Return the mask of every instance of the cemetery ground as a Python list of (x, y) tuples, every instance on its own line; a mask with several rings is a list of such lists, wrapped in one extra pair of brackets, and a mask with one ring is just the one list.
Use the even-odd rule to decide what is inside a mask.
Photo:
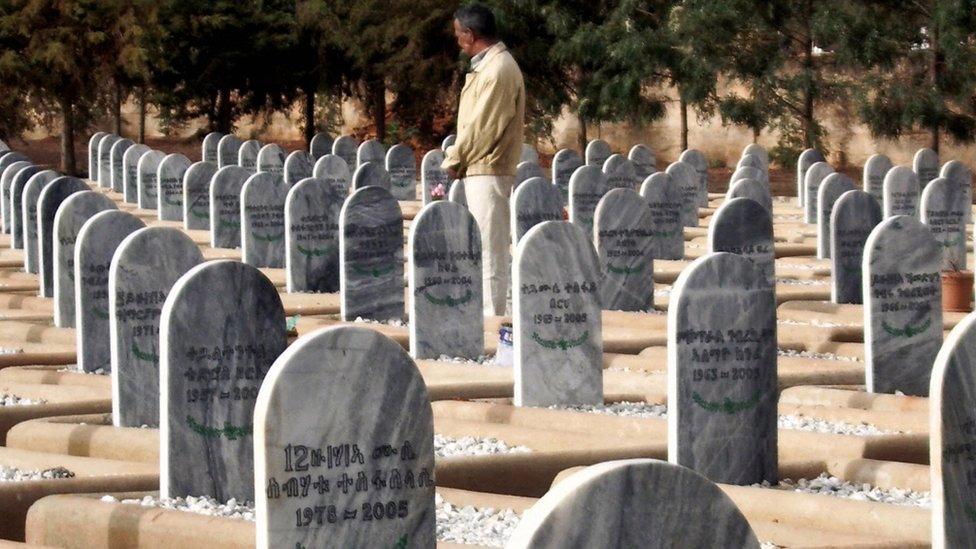
[(146, 148), (100, 132), (79, 155), (98, 167), (88, 181), (47, 173), (47, 141), (0, 157), (0, 539), (46, 547), (628, 547), (962, 547), (976, 543), (971, 440), (976, 363), (976, 315), (943, 309), (941, 273), (972, 270), (971, 173), (959, 163), (929, 166), (923, 153), (911, 169), (884, 168), (879, 186), (872, 171), (839, 174), (807, 150), (796, 170), (770, 170), (764, 149), (748, 147), (735, 169), (710, 169), (702, 153), (687, 151), (670, 165), (649, 150), (613, 151), (604, 143), (542, 159), (528, 147), (514, 198), (511, 315), (482, 316), (481, 238), (458, 183), (442, 201), (433, 187), (450, 183), (428, 154), (323, 135), (309, 150), (212, 134), (201, 143), (150, 142)]

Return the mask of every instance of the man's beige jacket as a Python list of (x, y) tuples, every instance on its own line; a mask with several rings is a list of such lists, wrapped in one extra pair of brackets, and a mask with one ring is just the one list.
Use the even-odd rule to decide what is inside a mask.
[(460, 98), (455, 144), (447, 149), (443, 167), (457, 169), (459, 177), (483, 175), (515, 176), (523, 140), (525, 105), (525, 91), (522, 73), (504, 43), (498, 42), (488, 49), (485, 56), (467, 76)]

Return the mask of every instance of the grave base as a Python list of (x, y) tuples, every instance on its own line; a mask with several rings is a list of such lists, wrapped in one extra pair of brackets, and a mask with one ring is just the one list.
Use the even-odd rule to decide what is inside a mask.
[(0, 393), (6, 393), (25, 398), (46, 400), (47, 402), (40, 404), (5, 406), (0, 406), (0, 444), (4, 443), (7, 431), (16, 424), (27, 420), (45, 417), (109, 412), (111, 408), (111, 393), (101, 389), (79, 386), (35, 385), (8, 383), (0, 383)]

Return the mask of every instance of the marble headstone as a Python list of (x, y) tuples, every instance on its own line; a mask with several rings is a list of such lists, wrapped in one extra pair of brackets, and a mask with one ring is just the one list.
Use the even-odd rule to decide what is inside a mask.
[(248, 178), (244, 184), (241, 194), (241, 237), (242, 261), (248, 265), (264, 268), (282, 268), (285, 264), (285, 202), (289, 188), (280, 175), (273, 172), (259, 172)]
[(736, 165), (737, 169), (745, 167), (753, 168), (761, 171), (762, 172), (768, 172), (768, 167), (760, 157), (754, 154), (744, 154), (738, 161)]
[(36, 244), (37, 240), (37, 203), (41, 192), (45, 186), (61, 175), (51, 170), (44, 170), (34, 165), (29, 165), (18, 170), (11, 180), (12, 210), (15, 214), (13, 220), (11, 242), (15, 247), (24, 249), (25, 261), (25, 270), (29, 273), (37, 273), (39, 252)]
[(832, 302), (840, 304), (859, 304), (863, 303), (862, 262), (865, 243), (872, 230), (883, 219), (880, 203), (866, 191), (854, 190), (843, 193), (835, 203), (831, 213), (830, 234), (832, 285)]
[(941, 264), (941, 248), (929, 228), (910, 216), (897, 215), (886, 219), (876, 226), (867, 239), (863, 258), (864, 344), (867, 376), (866, 383), (869, 392), (888, 393), (899, 391), (909, 395), (927, 396), (933, 361), (942, 343)]
[(570, 222), (580, 227), (587, 234), (592, 234), (595, 210), (601, 198), (610, 190), (605, 175), (599, 167), (591, 165), (585, 165), (577, 169), (570, 178), (568, 211)]
[(65, 199), (76, 192), (89, 190), (88, 185), (78, 178), (70, 177), (59, 177), (43, 187), (38, 198), (36, 209), (37, 246), (38, 254), (38, 271), (40, 275), (40, 297), (53, 297), (54, 291), (54, 278), (53, 255), (54, 240), (53, 235), (54, 219), (58, 209)]
[(742, 166), (737, 168), (730, 178), (730, 184), (743, 179), (753, 179), (763, 184), (769, 193), (771, 188), (768, 173), (764, 170), (750, 166)]
[(359, 317), (376, 321), (401, 320), (404, 314), (403, 268), (403, 234), (402, 213), (396, 200), (384, 187), (368, 186), (355, 191), (345, 202), (340, 213), (340, 277), (341, 315), (343, 320), (352, 321)]
[(256, 140), (249, 140), (242, 143), (238, 149), (238, 158), (237, 163), (240, 167), (248, 169), (252, 171), (257, 171), (257, 167), (258, 157), (262, 146), (260, 142)]
[(138, 165), (143, 155), (147, 153), (151, 150), (147, 145), (137, 144), (128, 148), (123, 156), (123, 177), (122, 190), (124, 202), (134, 204), (138, 203), (138, 180), (139, 174)]
[(442, 142), (441, 149), (446, 153), (447, 149), (455, 144), (456, 140), (456, 134), (451, 134), (446, 136)]
[(826, 177), (836, 172), (832, 166), (825, 162), (817, 162), (807, 169), (804, 182), (804, 197), (803, 201), (804, 223), (811, 224), (817, 223), (817, 200), (820, 186), (822, 182)]
[(348, 195), (351, 187), (352, 175), (348, 166), (344, 160), (338, 156), (332, 154), (328, 154), (318, 159), (315, 164), (313, 170), (313, 177), (328, 180), (333, 186), (341, 184), (345, 191), (345, 195)]
[(819, 162), (826, 162), (825, 157), (817, 150), (808, 148), (799, 155), (797, 162), (797, 190), (798, 204), (803, 207), (805, 199), (805, 179), (807, 170), (813, 165)]
[(769, 286), (775, 286), (775, 255), (773, 235), (773, 223), (771, 214), (756, 201), (746, 198), (737, 198), (724, 202), (716, 211), (709, 225), (708, 236), (708, 252), (728, 252), (743, 256), (751, 260), (759, 267)]
[(654, 152), (647, 146), (643, 144), (637, 144), (632, 147), (628, 154), (628, 158), (633, 162), (635, 169), (635, 173), (640, 181), (644, 181), (648, 177), (657, 171), (656, 164), (656, 158)]
[(98, 181), (99, 187), (106, 188), (111, 188), (112, 167), (111, 160), (111, 151), (113, 146), (123, 138), (113, 134), (103, 137), (99, 143), (98, 162)]
[(291, 186), (306, 178), (312, 177), (313, 171), (314, 161), (310, 153), (302, 150), (296, 150), (289, 154), (285, 160), (283, 173), (286, 184)]
[(238, 248), (241, 244), (241, 193), (245, 183), (255, 172), (236, 165), (230, 165), (219, 169), (212, 178), (209, 193), (209, 226), (212, 248)]
[(190, 495), (208, 495), (219, 500), (255, 501), (254, 470), (253, 412), (258, 393), (267, 371), (286, 347), (286, 322), (282, 304), (274, 285), (256, 268), (236, 261), (220, 260), (205, 263), (192, 268), (172, 286), (161, 311), (160, 402), (160, 493), (162, 497), (184, 497)]
[(525, 161), (518, 164), (516, 169), (515, 186), (517, 187), (527, 180), (538, 177), (545, 180), (546, 176), (545, 172), (537, 162)]
[(563, 221), (563, 211), (562, 198), (557, 188), (540, 177), (534, 177), (525, 181), (515, 189), (511, 199), (511, 215), (510, 219), (512, 244), (516, 245), (525, 233), (536, 225), (545, 221)]
[(353, 137), (346, 135), (337, 137), (333, 144), (332, 154), (342, 158), (346, 163), (351, 172), (357, 166), (357, 161), (358, 144)]
[(515, 406), (603, 405), (602, 326), (600, 295), (601, 267), (590, 237), (577, 225), (560, 221), (548, 221), (535, 226), (522, 238), (515, 250), (513, 269), (514, 401)]
[(899, 215), (918, 217), (918, 209), (921, 191), (919, 180), (914, 171), (904, 166), (895, 166), (887, 172), (883, 185), (883, 213), (886, 218)]
[(684, 240), (682, 220), (680, 214), (682, 202), (680, 189), (672, 177), (664, 172), (657, 172), (645, 179), (641, 187), (640, 194), (650, 207), (654, 233), (652, 256), (656, 259), (673, 260), (684, 259)]
[(339, 291), (339, 214), (346, 195), (346, 189), (342, 184), (337, 185), (325, 179), (308, 178), (301, 181), (289, 190), (285, 202), (285, 264), (288, 293), (305, 292), (326, 293)]
[(386, 151), (381, 142), (376, 139), (368, 139), (358, 146), (356, 154), (356, 161), (355, 165), (358, 167), (368, 162), (372, 162), (381, 166), (385, 165)]
[(751, 143), (744, 148), (741, 154), (742, 158), (751, 155), (758, 157), (762, 163), (764, 169), (768, 170), (769, 164), (769, 154), (765, 147), (757, 143)]
[(259, 172), (267, 172), (279, 175), (283, 175), (286, 156), (281, 147), (276, 144), (273, 143), (262, 146), (257, 155), (256, 170)]
[(147, 209), (154, 210), (158, 208), (159, 204), (158, 192), (159, 188), (158, 181), (158, 176), (159, 166), (166, 157), (165, 153), (157, 150), (151, 150), (140, 158), (138, 165), (137, 190), (138, 207), (142, 209)]
[(442, 355), (476, 359), (484, 353), (484, 334), (481, 237), (477, 223), (465, 206), (448, 201), (439, 201), (423, 208), (412, 223), (408, 246), (409, 253), (410, 335), (410, 355), (417, 359), (436, 359)]
[[(436, 546), (433, 424), (430, 398), (418, 368), (398, 344), (373, 330), (355, 327), (337, 327), (320, 330), (298, 340), (272, 365), (262, 386), (255, 409), (255, 484), (257, 549), (332, 547), (432, 548)], [(323, 414), (312, 402), (327, 402), (330, 409), (349, 410), (349, 414)]]
[(939, 158), (938, 153), (928, 148), (922, 148), (917, 151), (913, 158), (913, 162), (912, 169), (916, 175), (921, 188), (923, 188), (932, 180), (939, 176)]
[(754, 179), (746, 178), (748, 179), (740, 179), (732, 182), (726, 196), (726, 200), (731, 200), (735, 198), (748, 198), (760, 203), (771, 215), (773, 211), (772, 197), (767, 186)]
[(183, 212), (184, 230), (210, 230), (210, 190), (212, 179), (218, 168), (216, 163), (208, 161), (193, 163), (184, 173), (183, 186)]
[(14, 163), (24, 161), (30, 162), (30, 159), (23, 154), (7, 150), (9, 151), (0, 152), (0, 173)]
[(689, 149), (682, 152), (679, 158), (679, 161), (689, 165), (695, 170), (698, 180), (698, 189), (697, 206), (705, 208), (708, 204), (708, 162), (705, 156), (702, 152), (695, 149)]
[(608, 184), (611, 189), (616, 188), (625, 188), (633, 190), (642, 181), (638, 177), (634, 163), (622, 155), (618, 154), (614, 154), (609, 157), (602, 168), (607, 177)]
[(972, 214), (972, 184), (973, 180), (972, 171), (964, 164), (957, 160), (951, 160), (943, 165), (939, 176), (953, 181), (962, 192), (962, 197), (960, 200), (965, 204), (964, 211), (966, 223), (970, 223)]
[(97, 184), (98, 176), (98, 158), (99, 146), (101, 139), (109, 134), (99, 131), (93, 134), (89, 140), (88, 145), (87, 168), (89, 180)]
[(600, 169), (612, 153), (610, 146), (607, 142), (601, 139), (594, 139), (589, 141), (585, 149), (585, 161), (587, 165), (594, 166)]
[(312, 138), (309, 145), (309, 153), (313, 160), (313, 162), (324, 156), (332, 153), (332, 151), (334, 140), (328, 133), (318, 132)]
[(604, 310), (647, 311), (653, 308), (653, 263), (655, 244), (655, 225), (650, 206), (640, 194), (629, 188), (618, 188), (610, 191), (602, 198), (596, 209), (594, 242), (604, 276), (600, 286), (601, 305)]
[(467, 203), (463, 180), (455, 179), (451, 184), (448, 196), (449, 201), (463, 205), (467, 208)]
[(874, 154), (864, 163), (862, 180), (863, 182), (863, 190), (870, 193), (879, 203), (883, 200), (883, 182), (886, 174), (894, 165), (888, 156), (881, 154)]
[(183, 179), (186, 172), (192, 163), (187, 157), (178, 153), (168, 155), (160, 162), (157, 172), (158, 219), (165, 221), (183, 221)]
[(124, 155), (127, 150), (136, 144), (130, 139), (121, 139), (112, 146), (110, 153), (111, 171), (111, 189), (117, 192), (123, 193), (125, 168), (124, 163)]
[(431, 202), (431, 190), (441, 185), (443, 192), (445, 198), (450, 188), (450, 176), (441, 166), (445, 158), (443, 151), (439, 149), (433, 149), (425, 154), (421, 163), (421, 172), (422, 194), (423, 204), (425, 205)]
[(583, 159), (575, 150), (569, 149), (561, 149), (554, 155), (551, 166), (551, 178), (552, 182), (559, 190), (563, 200), (564, 204), (568, 204), (569, 196), (569, 182), (574, 172), (580, 167), (584, 165)]
[(699, 185), (698, 176), (693, 166), (679, 161), (668, 166), (666, 173), (676, 182), (681, 194), (681, 201), (680, 216), (683, 227), (699, 227), (698, 207), (697, 200), (699, 189)]
[(847, 175), (840, 173), (834, 173), (829, 175), (823, 180), (818, 191), (817, 204), (817, 222), (818, 226), (817, 257), (823, 259), (830, 259), (830, 223), (832, 210), (837, 199), (846, 192), (856, 188), (852, 179)]
[(359, 190), (367, 186), (377, 186), (390, 192), (391, 184), (390, 174), (387, 172), (382, 163), (372, 162), (361, 163), (352, 176), (352, 191)]
[(218, 161), (217, 159), (218, 168), (222, 168), (228, 166), (234, 166), (238, 165), (239, 159), (239, 152), (243, 142), (236, 135), (225, 135), (218, 143)]
[(135, 231), (124, 238), (118, 246), (110, 264), (108, 279), (113, 418), (113, 424), (118, 427), (159, 426), (160, 370), (160, 315), (165, 300), (174, 283), (184, 274), (204, 260), (199, 248), (182, 230), (166, 227), (150, 227)]
[(532, 162), (539, 163), (540, 159), (537, 151), (534, 146), (530, 145), (526, 143), (523, 143), (521, 149), (520, 157), (519, 162)]
[(202, 161), (217, 164), (219, 160), (219, 143), (225, 135), (218, 132), (209, 132), (204, 138), (202, 144)]
[(15, 176), (23, 169), (33, 165), (28, 161), (18, 161), (10, 164), (3, 170), (0, 176), (0, 200), (2, 200), (3, 224), (3, 232), (9, 234), (13, 231), (13, 217), (19, 214), (19, 209), (13, 209), (13, 194), (12, 183)]
[(971, 208), (971, 201), (966, 198), (964, 188), (956, 182), (943, 177), (939, 177), (929, 182), (922, 194), (920, 210), (922, 223), (929, 227), (943, 251), (941, 267), (943, 271), (960, 271), (967, 269), (967, 241), (965, 211)]
[(391, 184), (390, 191), (399, 200), (416, 200), (416, 165), (413, 151), (408, 145), (398, 144), (390, 148), (386, 155), (385, 162), (386, 169), (389, 174)]

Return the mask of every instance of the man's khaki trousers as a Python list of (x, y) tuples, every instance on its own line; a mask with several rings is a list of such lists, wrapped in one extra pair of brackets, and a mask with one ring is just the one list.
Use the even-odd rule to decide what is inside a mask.
[(515, 178), (511, 176), (471, 176), (464, 178), (464, 191), (469, 210), (475, 218), (480, 229), (482, 244), (482, 250), (484, 301), (484, 314), (490, 316), (501, 316), (505, 314), (507, 293), (511, 274), (510, 270), (511, 254), (510, 199)]

